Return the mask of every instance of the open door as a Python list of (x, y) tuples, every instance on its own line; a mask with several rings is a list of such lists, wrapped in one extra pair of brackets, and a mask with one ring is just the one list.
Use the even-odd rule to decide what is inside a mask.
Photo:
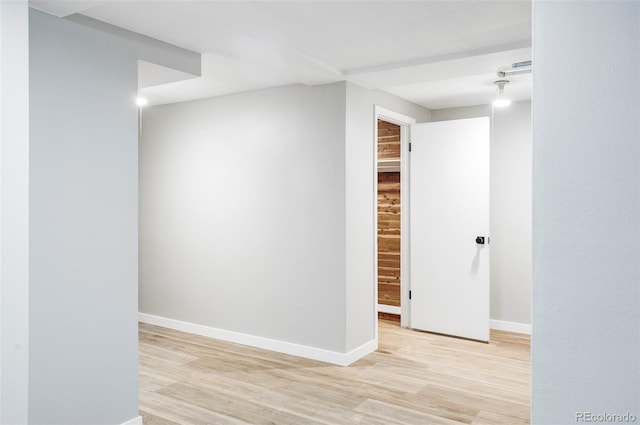
[(410, 174), (410, 244), (411, 328), (484, 341), (489, 341), (489, 305), (490, 301), (489, 282), (489, 181), (490, 125), (488, 117), (412, 125), (411, 132)]

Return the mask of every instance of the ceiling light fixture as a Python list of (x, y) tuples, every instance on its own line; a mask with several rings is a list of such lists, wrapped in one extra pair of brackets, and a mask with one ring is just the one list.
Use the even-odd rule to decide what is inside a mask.
[(494, 82), (497, 86), (497, 93), (496, 97), (493, 102), (493, 107), (505, 107), (511, 105), (511, 100), (505, 97), (503, 92), (504, 90), (504, 86), (509, 83), (509, 80), (498, 80)]
[(144, 106), (148, 104), (148, 100), (145, 98), (141, 97), (137, 97), (136, 100), (136, 105), (140, 107)]

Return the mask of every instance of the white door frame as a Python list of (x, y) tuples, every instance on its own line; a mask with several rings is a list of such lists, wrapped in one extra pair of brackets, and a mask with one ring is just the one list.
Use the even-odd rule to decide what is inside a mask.
[(416, 123), (415, 118), (404, 115), (375, 104), (374, 113), (374, 202), (373, 208), (374, 214), (374, 286), (375, 339), (378, 340), (378, 266), (378, 213), (377, 209), (378, 189), (378, 170), (377, 166), (378, 158), (378, 118), (401, 126), (401, 149), (400, 162), (401, 184), (401, 246), (400, 250), (401, 260), (400, 272), (401, 276), (400, 284), (401, 302), (401, 327), (410, 327), (410, 316), (409, 293), (410, 286), (409, 277), (409, 234), (408, 230), (409, 220), (409, 158), (410, 126)]

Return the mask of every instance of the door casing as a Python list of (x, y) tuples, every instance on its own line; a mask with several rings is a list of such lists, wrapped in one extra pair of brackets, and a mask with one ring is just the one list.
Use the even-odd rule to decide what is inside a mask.
[(378, 157), (377, 151), (378, 135), (377, 120), (381, 119), (399, 125), (401, 129), (401, 154), (400, 158), (401, 198), (401, 236), (400, 265), (401, 323), (401, 327), (410, 327), (409, 292), (410, 284), (408, 280), (409, 272), (409, 235), (408, 231), (409, 213), (409, 200), (408, 196), (409, 190), (409, 157), (408, 153), (411, 125), (416, 123), (415, 118), (376, 105), (374, 109), (374, 171), (373, 175), (374, 201), (373, 205), (374, 223), (373, 229), (374, 235), (374, 297), (373, 301), (374, 307), (375, 338), (377, 344), (378, 338), (378, 229), (377, 209), (378, 175), (377, 167)]

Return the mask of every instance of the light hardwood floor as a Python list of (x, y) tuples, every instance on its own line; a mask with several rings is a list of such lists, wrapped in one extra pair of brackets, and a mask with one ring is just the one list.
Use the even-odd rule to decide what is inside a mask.
[(348, 367), (341, 367), (220, 341), (144, 324), (140, 324), (140, 412), (146, 425), (262, 424), (289, 425), (323, 424), (330, 425), (355, 424), (380, 425), (450, 425), (459, 424), (486, 425), (517, 425), (529, 423), (530, 384), (529, 337), (492, 330), (490, 344), (486, 344), (402, 329), (394, 322), (380, 320), (380, 347), (378, 351)]

